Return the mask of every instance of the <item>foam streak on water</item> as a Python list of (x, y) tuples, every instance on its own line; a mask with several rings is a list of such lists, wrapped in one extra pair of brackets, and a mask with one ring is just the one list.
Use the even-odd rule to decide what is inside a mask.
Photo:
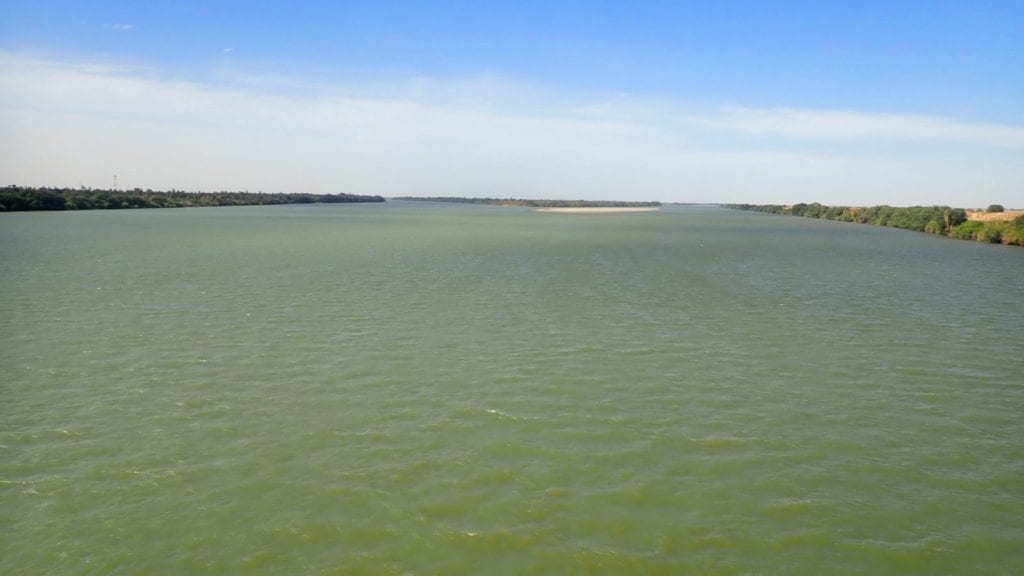
[(599, 573), (1009, 573), (1024, 563), (1024, 312), (1024, 251), (894, 230), (703, 208), (668, 208), (656, 213), (605, 215), (539, 214), (530, 210), (392, 203), (381, 206), (302, 206), (0, 215), (0, 367), (0, 504), (6, 528), (0, 535), (0, 573), (95, 574), (180, 573), (312, 574)]

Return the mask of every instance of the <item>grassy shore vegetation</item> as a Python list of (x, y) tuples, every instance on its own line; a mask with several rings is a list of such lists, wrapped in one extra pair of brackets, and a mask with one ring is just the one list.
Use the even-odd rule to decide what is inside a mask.
[(383, 197), (346, 194), (304, 194), (232, 192), (210, 192), (160, 191), (136, 189), (122, 191), (85, 188), (45, 188), (24, 187), (11, 185), (0, 190), (0, 211), (70, 210), (223, 206), (322, 203), (384, 202)]
[(564, 208), (630, 207), (654, 207), (661, 206), (660, 202), (597, 201), (579, 200), (518, 199), (510, 198), (478, 198), (456, 197), (396, 197), (395, 200), (462, 203), (494, 205), (512, 207)]
[(861, 207), (827, 206), (816, 203), (806, 204), (802, 203), (790, 206), (772, 205), (730, 204), (729, 208), (754, 211), (886, 226), (918, 231), (962, 239), (1011, 245), (1024, 246), (1024, 214), (1011, 220), (997, 220), (983, 221), (969, 219), (967, 210), (942, 206), (924, 206), (902, 207), (883, 206)]

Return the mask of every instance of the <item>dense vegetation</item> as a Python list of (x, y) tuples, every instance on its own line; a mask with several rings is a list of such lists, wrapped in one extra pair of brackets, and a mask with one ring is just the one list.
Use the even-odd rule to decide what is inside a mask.
[(448, 197), (397, 197), (395, 200), (462, 203), (494, 205), (512, 207), (541, 207), (545, 208), (554, 207), (650, 207), (661, 206), (660, 202), (597, 201), (573, 200), (519, 199)]
[(969, 220), (964, 209), (936, 206), (895, 207), (889, 206), (857, 207), (827, 206), (816, 203), (808, 204), (801, 203), (790, 206), (770, 205), (729, 204), (728, 208), (877, 225), (913, 230), (957, 238), (1012, 245), (1024, 246), (1024, 215), (1010, 221), (981, 221)]
[(221, 206), (317, 203), (384, 202), (383, 197), (345, 194), (327, 194), (323, 195), (305, 194), (230, 192), (189, 192), (174, 190), (168, 192), (138, 189), (123, 191), (83, 188), (78, 189), (64, 188), (42, 188), (12, 186), (0, 190), (0, 211), (66, 210)]

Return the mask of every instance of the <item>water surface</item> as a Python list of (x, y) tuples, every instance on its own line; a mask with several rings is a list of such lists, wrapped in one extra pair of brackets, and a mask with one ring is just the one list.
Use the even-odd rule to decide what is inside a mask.
[(1011, 573), (1024, 563), (1024, 249), (961, 242), (900, 230), (705, 208), (668, 207), (657, 213), (602, 215), (544, 214), (525, 209), (390, 202), (386, 204), (0, 214), (0, 368), (0, 508), (7, 528), (0, 533), (0, 573), (119, 574), (164, 573), (325, 574), (721, 573), (804, 574)]

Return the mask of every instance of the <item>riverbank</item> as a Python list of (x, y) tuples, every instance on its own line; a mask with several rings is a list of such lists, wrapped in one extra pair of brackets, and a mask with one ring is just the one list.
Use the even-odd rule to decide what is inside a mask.
[(543, 208), (538, 208), (536, 212), (555, 213), (588, 214), (634, 213), (659, 211), (658, 207), (547, 207)]
[(656, 208), (661, 206), (661, 202), (627, 201), (586, 200), (529, 199), (507, 198), (438, 197), (395, 197), (395, 200), (427, 202), (435, 202), (479, 204), (507, 207), (561, 208), (614, 208), (618, 209), (625, 208)]
[(912, 230), (960, 239), (1017, 246), (1024, 246), (1024, 211), (993, 212), (973, 211), (945, 206), (923, 206), (903, 207), (881, 206), (865, 207), (827, 206), (816, 203), (807, 204), (801, 203), (792, 205), (767, 205), (729, 204), (724, 206), (734, 209), (877, 225)]
[(148, 208), (162, 208), (296, 204), (331, 203), (384, 202), (384, 197), (346, 194), (310, 194), (246, 192), (212, 192), (158, 191), (137, 189), (129, 190), (50, 188), (12, 186), (0, 189), (0, 211), (50, 211), (73, 210)]

